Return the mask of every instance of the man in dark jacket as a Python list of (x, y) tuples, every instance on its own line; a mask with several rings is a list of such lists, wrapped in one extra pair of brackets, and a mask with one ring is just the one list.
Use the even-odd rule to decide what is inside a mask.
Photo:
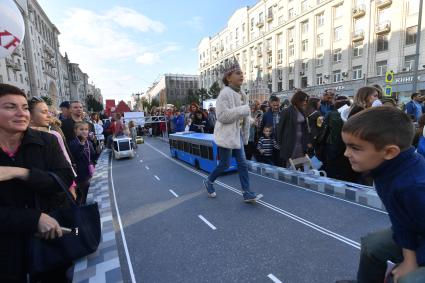
[(262, 133), (265, 125), (272, 125), (273, 127), (272, 131), (273, 129), (272, 136), (276, 138), (278, 123), (279, 125), (280, 115), (280, 99), (276, 96), (271, 96), (269, 100), (269, 109), (263, 116), (259, 132)]
[[(74, 131), (74, 124), (77, 122), (82, 122), (83, 120), (83, 106), (81, 102), (77, 101), (72, 101), (70, 104), (70, 117), (62, 122), (62, 130), (65, 136), (67, 144), (69, 145), (72, 140), (76, 137)], [(93, 123), (89, 123), (89, 132), (94, 134), (91, 135), (93, 138), (95, 131)], [(93, 141), (92, 138), (91, 141)]]
[(323, 94), (320, 106), (320, 111), (324, 117), (331, 111), (334, 109), (334, 105), (333, 107), (335, 95), (335, 90), (331, 89), (327, 89)]
[[(30, 118), (25, 94), (17, 88), (9, 85), (0, 84), (0, 220), (2, 224), (0, 230), (0, 282), (26, 282), (28, 247), (29, 240), (37, 232), (43, 236), (53, 238), (62, 235), (60, 227), (56, 220), (50, 217), (47, 213), (58, 207), (66, 206), (66, 201), (64, 193), (61, 188), (47, 172), (52, 172), (62, 179), (66, 186), (70, 186), (73, 180), (73, 173), (61, 150), (56, 137), (48, 133), (36, 131), (28, 128)], [(39, 203), (38, 207), (34, 206), (37, 199)], [(57, 280), (51, 282), (63, 282)]]
[(420, 93), (413, 93), (411, 96), (411, 101), (406, 104), (406, 112), (416, 123), (420, 117), (421, 117), (424, 112), (425, 114), (424, 107), (424, 106), (422, 102), (422, 97), (418, 94)]

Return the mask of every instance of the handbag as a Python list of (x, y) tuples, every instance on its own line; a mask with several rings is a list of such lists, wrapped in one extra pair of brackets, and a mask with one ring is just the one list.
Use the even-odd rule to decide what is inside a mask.
[(63, 208), (52, 211), (49, 215), (57, 220), (61, 227), (71, 228), (73, 232), (63, 235), (62, 237), (51, 240), (45, 240), (34, 236), (30, 239), (29, 248), (29, 265), (28, 263), (29, 272), (33, 274), (50, 271), (60, 267), (68, 265), (75, 260), (88, 255), (96, 251), (100, 243), (101, 229), (100, 216), (98, 206), (96, 202), (81, 206), (77, 205), (64, 183), (56, 174), (49, 172), (48, 174), (53, 177), (65, 193), (71, 204), (71, 208)]

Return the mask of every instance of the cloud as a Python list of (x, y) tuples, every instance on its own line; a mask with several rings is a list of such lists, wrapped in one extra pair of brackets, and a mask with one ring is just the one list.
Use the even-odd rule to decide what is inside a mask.
[(203, 24), (203, 18), (199, 16), (194, 16), (189, 20), (184, 22), (185, 25), (190, 27), (196, 30), (201, 31), (204, 29)]
[(133, 91), (141, 89), (141, 84), (146, 85), (146, 78), (142, 84), (143, 78), (140, 78), (140, 70), (137, 64), (148, 65), (153, 65), (161, 62), (161, 54), (175, 51), (180, 49), (179, 44), (172, 42), (161, 42), (150, 45), (146, 44), (149, 40), (149, 36), (155, 36), (165, 31), (166, 27), (163, 23), (152, 19), (132, 9), (121, 7), (115, 7), (106, 11), (95, 11), (78, 8), (73, 8), (66, 11), (65, 16), (58, 25), (61, 32), (59, 39), (62, 53), (67, 52), (71, 61), (79, 64), (83, 72), (87, 73), (92, 81), (101, 89), (104, 96), (108, 98), (114, 97), (127, 98)]

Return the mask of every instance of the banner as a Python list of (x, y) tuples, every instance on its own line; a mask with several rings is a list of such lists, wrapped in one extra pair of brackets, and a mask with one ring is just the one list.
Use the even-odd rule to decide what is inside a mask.
[(10, 55), (23, 40), (25, 32), (25, 26), (23, 17), (20, 11), (17, 6), (13, 0), (0, 0), (0, 58), (4, 58)]

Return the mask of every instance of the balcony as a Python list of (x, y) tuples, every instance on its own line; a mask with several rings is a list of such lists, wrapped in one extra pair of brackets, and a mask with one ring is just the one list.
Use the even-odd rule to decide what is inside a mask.
[(55, 55), (54, 51), (49, 47), (46, 45), (45, 44), (43, 48), (45, 52), (45, 53), (51, 57), (54, 57)]
[(358, 31), (354, 31), (352, 35), (352, 41), (355, 42), (364, 40), (364, 31), (362, 30), (356, 30)]
[(257, 22), (256, 26), (259, 28), (262, 28), (264, 26), (264, 22), (262, 21), (258, 21), (260, 22)]
[(54, 79), (58, 78), (57, 77), (53, 71), (54, 70), (51, 70), (47, 68), (45, 68), (43, 72), (47, 75)]
[(21, 71), (22, 69), (21, 65), (17, 63), (16, 62), (12, 68), (13, 70), (17, 71)]
[(16, 56), (21, 57), (22, 55), (20, 48), (15, 48), (15, 49), (12, 54), (12, 56)]
[(5, 60), (6, 64), (6, 68), (7, 67), (13, 68), (14, 64), (15, 64), (13, 60), (8, 58), (6, 58)]
[(262, 57), (263, 54), (261, 49), (260, 49), (258, 50), (257, 51), (257, 55), (258, 57)]
[(363, 17), (366, 13), (366, 6), (363, 4), (359, 4), (361, 5), (357, 5), (354, 9), (353, 7), (352, 14), (353, 18), (358, 18)]
[(391, 30), (391, 22), (387, 21), (384, 22), (380, 23), (379, 22), (376, 26), (376, 30), (375, 31), (377, 35), (385, 34), (390, 32)]
[(273, 17), (274, 19), (273, 14), (274, 13), (269, 13), (267, 16), (267, 22), (269, 22), (273, 21)]
[(392, 0), (376, 0), (376, 7), (380, 9), (384, 8), (392, 4)]

